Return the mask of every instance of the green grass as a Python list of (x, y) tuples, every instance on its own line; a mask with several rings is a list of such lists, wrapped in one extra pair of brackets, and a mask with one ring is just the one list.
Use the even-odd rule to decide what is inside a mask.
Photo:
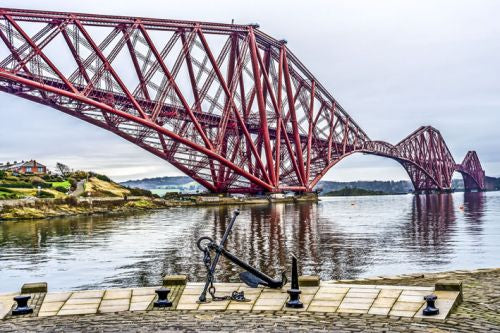
[(65, 190), (69, 190), (69, 189), (71, 185), (70, 182), (66, 180), (67, 181), (59, 182), (51, 182), (52, 186), (52, 188), (61, 187), (63, 187), (67, 189)]
[(10, 192), (0, 191), (0, 200), (12, 199), (16, 199), (21, 197), (18, 194)]

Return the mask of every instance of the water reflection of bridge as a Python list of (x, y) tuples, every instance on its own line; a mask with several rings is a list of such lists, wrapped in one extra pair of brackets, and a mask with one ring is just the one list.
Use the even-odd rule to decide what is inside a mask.
[[(399, 222), (377, 234), (368, 233), (364, 236), (348, 234), (334, 216), (320, 216), (317, 205), (313, 203), (289, 204), (278, 204), (250, 210), (248, 215), (243, 214), (228, 243), (228, 248), (239, 255), (247, 261), (272, 275), (278, 276), (280, 268), (289, 266), (290, 253), (295, 253), (301, 260), (303, 274), (318, 274), (325, 278), (351, 278), (361, 275), (369, 265), (373, 265), (375, 254), (385, 246), (394, 250), (404, 252), (415, 265), (446, 265), (452, 260), (455, 248), (453, 244), (456, 233), (457, 214), (464, 214), (464, 219), (467, 223), (467, 233), (475, 235), (481, 232), (481, 228), (485, 197), (483, 193), (464, 193), (464, 205), (455, 203), (452, 194), (419, 195), (412, 197), (408, 214)], [(215, 216), (212, 237), (221, 238), (231, 211), (222, 207)], [(223, 262), (221, 271), (230, 272), (219, 277), (223, 279), (237, 279), (237, 268), (227, 262)]]

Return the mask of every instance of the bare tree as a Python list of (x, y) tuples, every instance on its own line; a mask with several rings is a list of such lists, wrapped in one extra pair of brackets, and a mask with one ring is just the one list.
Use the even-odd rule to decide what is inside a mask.
[(67, 165), (58, 162), (56, 165), (57, 170), (65, 177), (70, 174), (70, 169)]

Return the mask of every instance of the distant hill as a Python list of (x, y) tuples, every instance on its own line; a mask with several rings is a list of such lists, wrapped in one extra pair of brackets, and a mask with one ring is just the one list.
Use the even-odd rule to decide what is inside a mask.
[(167, 176), (165, 177), (147, 178), (139, 180), (131, 180), (119, 183), (122, 185), (129, 187), (134, 187), (151, 190), (149, 189), (171, 188), (180, 187), (194, 181), (191, 178), (186, 176), (179, 176), (169, 177)]
[(333, 191), (327, 192), (322, 195), (327, 196), (366, 196), (381, 195), (385, 195), (390, 194), (382, 191), (378, 191), (368, 190), (356, 188), (342, 188), (344, 189)]
[(325, 193), (335, 191), (339, 191), (345, 189), (353, 188), (370, 191), (379, 191), (390, 194), (394, 194), (407, 193), (413, 190), (413, 184), (409, 181), (362, 181), (346, 182), (324, 181), (319, 182), (316, 188), (321, 190), (321, 193)]
[[(407, 193), (413, 191), (413, 186), (410, 181), (402, 180), (400, 181), (361, 181), (347, 182), (325, 181), (320, 181), (316, 187), (323, 193), (341, 190), (345, 188), (353, 188), (371, 191), (379, 191), (391, 194)], [(195, 186), (202, 190), (204, 188), (200, 185), (198, 185), (189, 177), (185, 176), (165, 177), (147, 178), (139, 180), (131, 180), (119, 183), (124, 186), (140, 188), (149, 190), (154, 189), (173, 189), (177, 188), (182, 189), (187, 187), (191, 188)], [(500, 190), (500, 178), (486, 177), (487, 190)], [(463, 179), (453, 179), (452, 184), (452, 188), (456, 190), (464, 190)]]
[(493, 177), (486, 176), (485, 179), (485, 185), (487, 190), (500, 190), (500, 177), (497, 178)]

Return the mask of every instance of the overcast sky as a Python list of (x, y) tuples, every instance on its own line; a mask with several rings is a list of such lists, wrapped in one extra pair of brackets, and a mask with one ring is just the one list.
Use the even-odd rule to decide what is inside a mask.
[[(335, 1), (187, 1), (129, 1), (125, 0), (47, 1), (2, 0), (0, 6), (7, 7), (209, 21), (230, 23), (232, 18), (237, 23), (260, 23), (260, 29), (278, 39), (288, 39), (288, 46), (343, 106), (371, 138), (396, 143), (421, 125), (432, 125), (441, 131), (456, 161), (460, 163), (468, 150), (476, 150), (488, 175), (500, 177), (500, 1), (400, 1)], [(51, 167), (59, 160), (76, 169), (93, 170), (107, 174), (116, 180), (182, 174), (164, 161), (113, 134), (52, 109), (0, 92), (0, 162), (35, 158)], [(325, 180), (390, 180), (409, 179), (403, 168), (390, 159), (359, 154), (349, 157), (330, 170)]]

